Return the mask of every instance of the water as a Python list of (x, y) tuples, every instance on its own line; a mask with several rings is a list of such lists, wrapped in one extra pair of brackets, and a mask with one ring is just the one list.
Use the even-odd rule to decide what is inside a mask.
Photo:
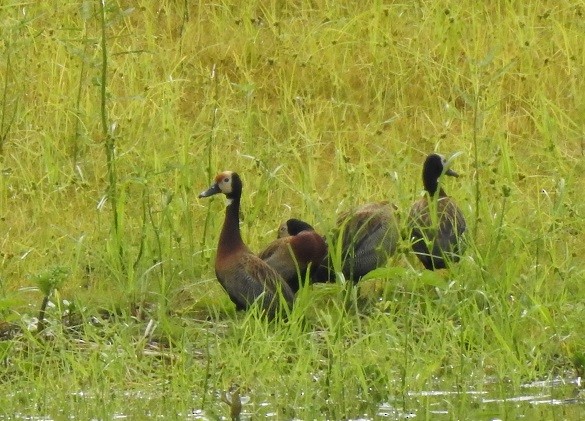
[[(504, 420), (576, 420), (585, 419), (585, 391), (582, 387), (580, 379), (568, 379), (558, 378), (550, 381), (539, 381), (521, 385), (515, 394), (502, 395), (503, 389), (495, 383), (482, 385), (484, 389), (463, 391), (449, 390), (430, 390), (406, 393), (403, 397), (390, 399), (379, 404), (375, 413), (346, 417), (352, 421), (396, 420), (487, 420), (491, 421)], [(219, 399), (210, 401), (207, 409), (196, 408), (182, 409), (160, 395), (136, 392), (123, 392), (118, 395), (121, 399), (114, 402), (101, 402), (101, 399), (89, 393), (79, 392), (74, 395), (76, 407), (74, 411), (61, 408), (57, 413), (45, 414), (33, 414), (23, 411), (7, 415), (0, 415), (0, 419), (16, 419), (42, 421), (69, 419), (174, 419), (197, 420), (203, 421), (221, 419), (229, 420), (229, 407)], [(264, 419), (295, 419), (295, 416), (284, 416), (270, 399), (262, 400), (249, 393), (241, 396), (242, 409), (241, 420)], [(313, 419), (326, 419), (327, 415), (305, 408), (299, 408), (298, 414), (314, 413)], [(200, 402), (199, 398), (193, 396), (193, 403)]]
[(455, 419), (502, 420), (518, 419), (533, 420), (559, 419), (566, 420), (577, 420), (585, 418), (585, 392), (581, 387), (580, 379), (569, 380), (558, 378), (550, 381), (540, 381), (523, 384), (517, 393), (503, 396), (494, 384), (484, 385), (484, 389), (480, 391), (472, 391), (432, 390), (413, 393), (408, 393), (407, 401), (410, 407), (406, 410), (400, 410), (387, 403), (381, 405), (376, 417), (383, 419), (408, 419), (412, 418), (421, 419), (446, 420)]

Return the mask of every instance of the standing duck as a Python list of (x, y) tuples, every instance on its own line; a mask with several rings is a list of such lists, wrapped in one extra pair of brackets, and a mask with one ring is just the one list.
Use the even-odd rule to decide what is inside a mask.
[(225, 171), (218, 174), (215, 179), (215, 183), (199, 195), (200, 198), (222, 193), (227, 197), (227, 204), (224, 221), (219, 240), (215, 264), (216, 277), (238, 310), (245, 310), (261, 297), (260, 305), (269, 318), (273, 318), (279, 311), (284, 301), (292, 309), (294, 293), (278, 273), (262, 260), (252, 253), (242, 240), (239, 224), (240, 201), (242, 192), (242, 181), (237, 173), (230, 171)]
[[(396, 214), (396, 207), (388, 202), (367, 203), (355, 209), (341, 214), (338, 218), (336, 227), (333, 231), (331, 241), (334, 249), (341, 250), (341, 270), (346, 279), (350, 279), (356, 282), (367, 273), (384, 265), (392, 254), (396, 251), (399, 238), (398, 218)], [(315, 281), (320, 282), (335, 281), (331, 252), (328, 257), (323, 263), (315, 274)]]
[(308, 271), (310, 276), (322, 262), (327, 253), (327, 246), (323, 237), (316, 233), (311, 225), (303, 221), (296, 219), (289, 219), (279, 227), (278, 238), (267, 246), (258, 256), (279, 273), (295, 294), (300, 289), (300, 283), (305, 279)]
[(416, 201), (410, 211), (408, 219), (408, 226), (412, 243), (412, 249), (426, 269), (431, 270), (446, 268), (450, 262), (458, 262), (465, 248), (463, 236), (466, 229), (466, 224), (464, 216), (456, 204), (445, 192), (439, 184), (440, 179), (442, 175), (458, 177), (457, 173), (450, 168), (450, 163), (458, 154), (454, 155), (447, 161), (443, 156), (436, 154), (430, 154), (425, 160), (422, 174), (425, 196)]

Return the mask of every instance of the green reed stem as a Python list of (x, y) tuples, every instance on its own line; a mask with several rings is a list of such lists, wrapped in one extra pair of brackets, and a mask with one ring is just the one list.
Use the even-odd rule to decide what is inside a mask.
[(101, 41), (102, 55), (101, 78), (101, 96), (100, 110), (103, 135), (105, 140), (105, 149), (108, 184), (108, 197), (111, 202), (112, 210), (112, 219), (114, 232), (121, 268), (125, 271), (124, 249), (121, 241), (118, 204), (117, 178), (115, 152), (115, 139), (112, 132), (109, 127), (107, 112), (107, 94), (106, 90), (107, 84), (108, 59), (107, 50), (106, 27), (106, 7), (105, 0), (101, 0)]

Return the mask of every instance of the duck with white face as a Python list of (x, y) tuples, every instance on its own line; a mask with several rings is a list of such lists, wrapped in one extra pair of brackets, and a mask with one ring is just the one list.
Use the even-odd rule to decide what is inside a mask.
[(223, 226), (220, 234), (215, 262), (216, 277), (238, 310), (246, 310), (256, 302), (269, 318), (273, 318), (278, 314), (285, 314), (287, 309), (291, 309), (294, 301), (294, 294), (288, 285), (277, 272), (261, 259), (252, 253), (242, 240), (239, 223), (239, 215), (241, 195), (243, 186), (240, 176), (236, 173), (231, 171), (225, 171), (218, 174), (215, 178), (215, 183), (199, 195), (199, 199), (222, 193), (227, 197), (227, 204)]

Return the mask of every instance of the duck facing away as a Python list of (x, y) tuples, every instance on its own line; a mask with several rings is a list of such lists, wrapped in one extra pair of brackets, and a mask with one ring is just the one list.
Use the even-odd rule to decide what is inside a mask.
[(220, 234), (215, 263), (216, 277), (238, 310), (248, 309), (253, 303), (261, 298), (259, 303), (268, 317), (272, 318), (282, 309), (280, 304), (284, 303), (292, 309), (294, 294), (278, 273), (261, 259), (254, 255), (244, 243), (240, 234), (239, 219), (240, 202), (242, 191), (242, 181), (237, 173), (230, 171), (225, 171), (218, 174), (215, 179), (215, 183), (199, 195), (200, 198), (222, 193), (227, 197), (227, 204), (223, 226)]
[(277, 238), (282, 238), (296, 235), (303, 231), (314, 231), (314, 228), (308, 223), (299, 219), (291, 218), (281, 224), (278, 231)]
[(440, 185), (440, 178), (444, 175), (458, 177), (457, 173), (450, 168), (450, 163), (454, 156), (448, 161), (442, 156), (437, 154), (432, 154), (427, 156), (423, 166), (422, 178), (425, 191), (425, 196), (416, 201), (411, 208), (408, 219), (408, 226), (412, 243), (412, 249), (426, 269), (431, 270), (446, 268), (450, 262), (458, 262), (465, 248), (463, 235), (466, 229), (466, 222), (463, 214), (454, 201), (448, 196)]
[[(333, 231), (331, 239), (333, 249), (341, 249), (341, 269), (344, 276), (356, 282), (367, 273), (384, 265), (390, 256), (395, 253), (399, 239), (398, 217), (396, 213), (396, 207), (388, 202), (367, 203), (355, 209), (341, 214), (338, 218), (336, 227)], [(327, 258), (320, 267), (315, 275), (315, 281), (320, 282), (335, 281), (331, 252)]]
[(258, 256), (279, 273), (295, 294), (300, 289), (300, 283), (313, 273), (321, 263), (327, 254), (327, 246), (323, 237), (316, 233), (311, 225), (303, 221), (296, 219), (289, 219), (279, 227), (278, 238), (267, 246)]

